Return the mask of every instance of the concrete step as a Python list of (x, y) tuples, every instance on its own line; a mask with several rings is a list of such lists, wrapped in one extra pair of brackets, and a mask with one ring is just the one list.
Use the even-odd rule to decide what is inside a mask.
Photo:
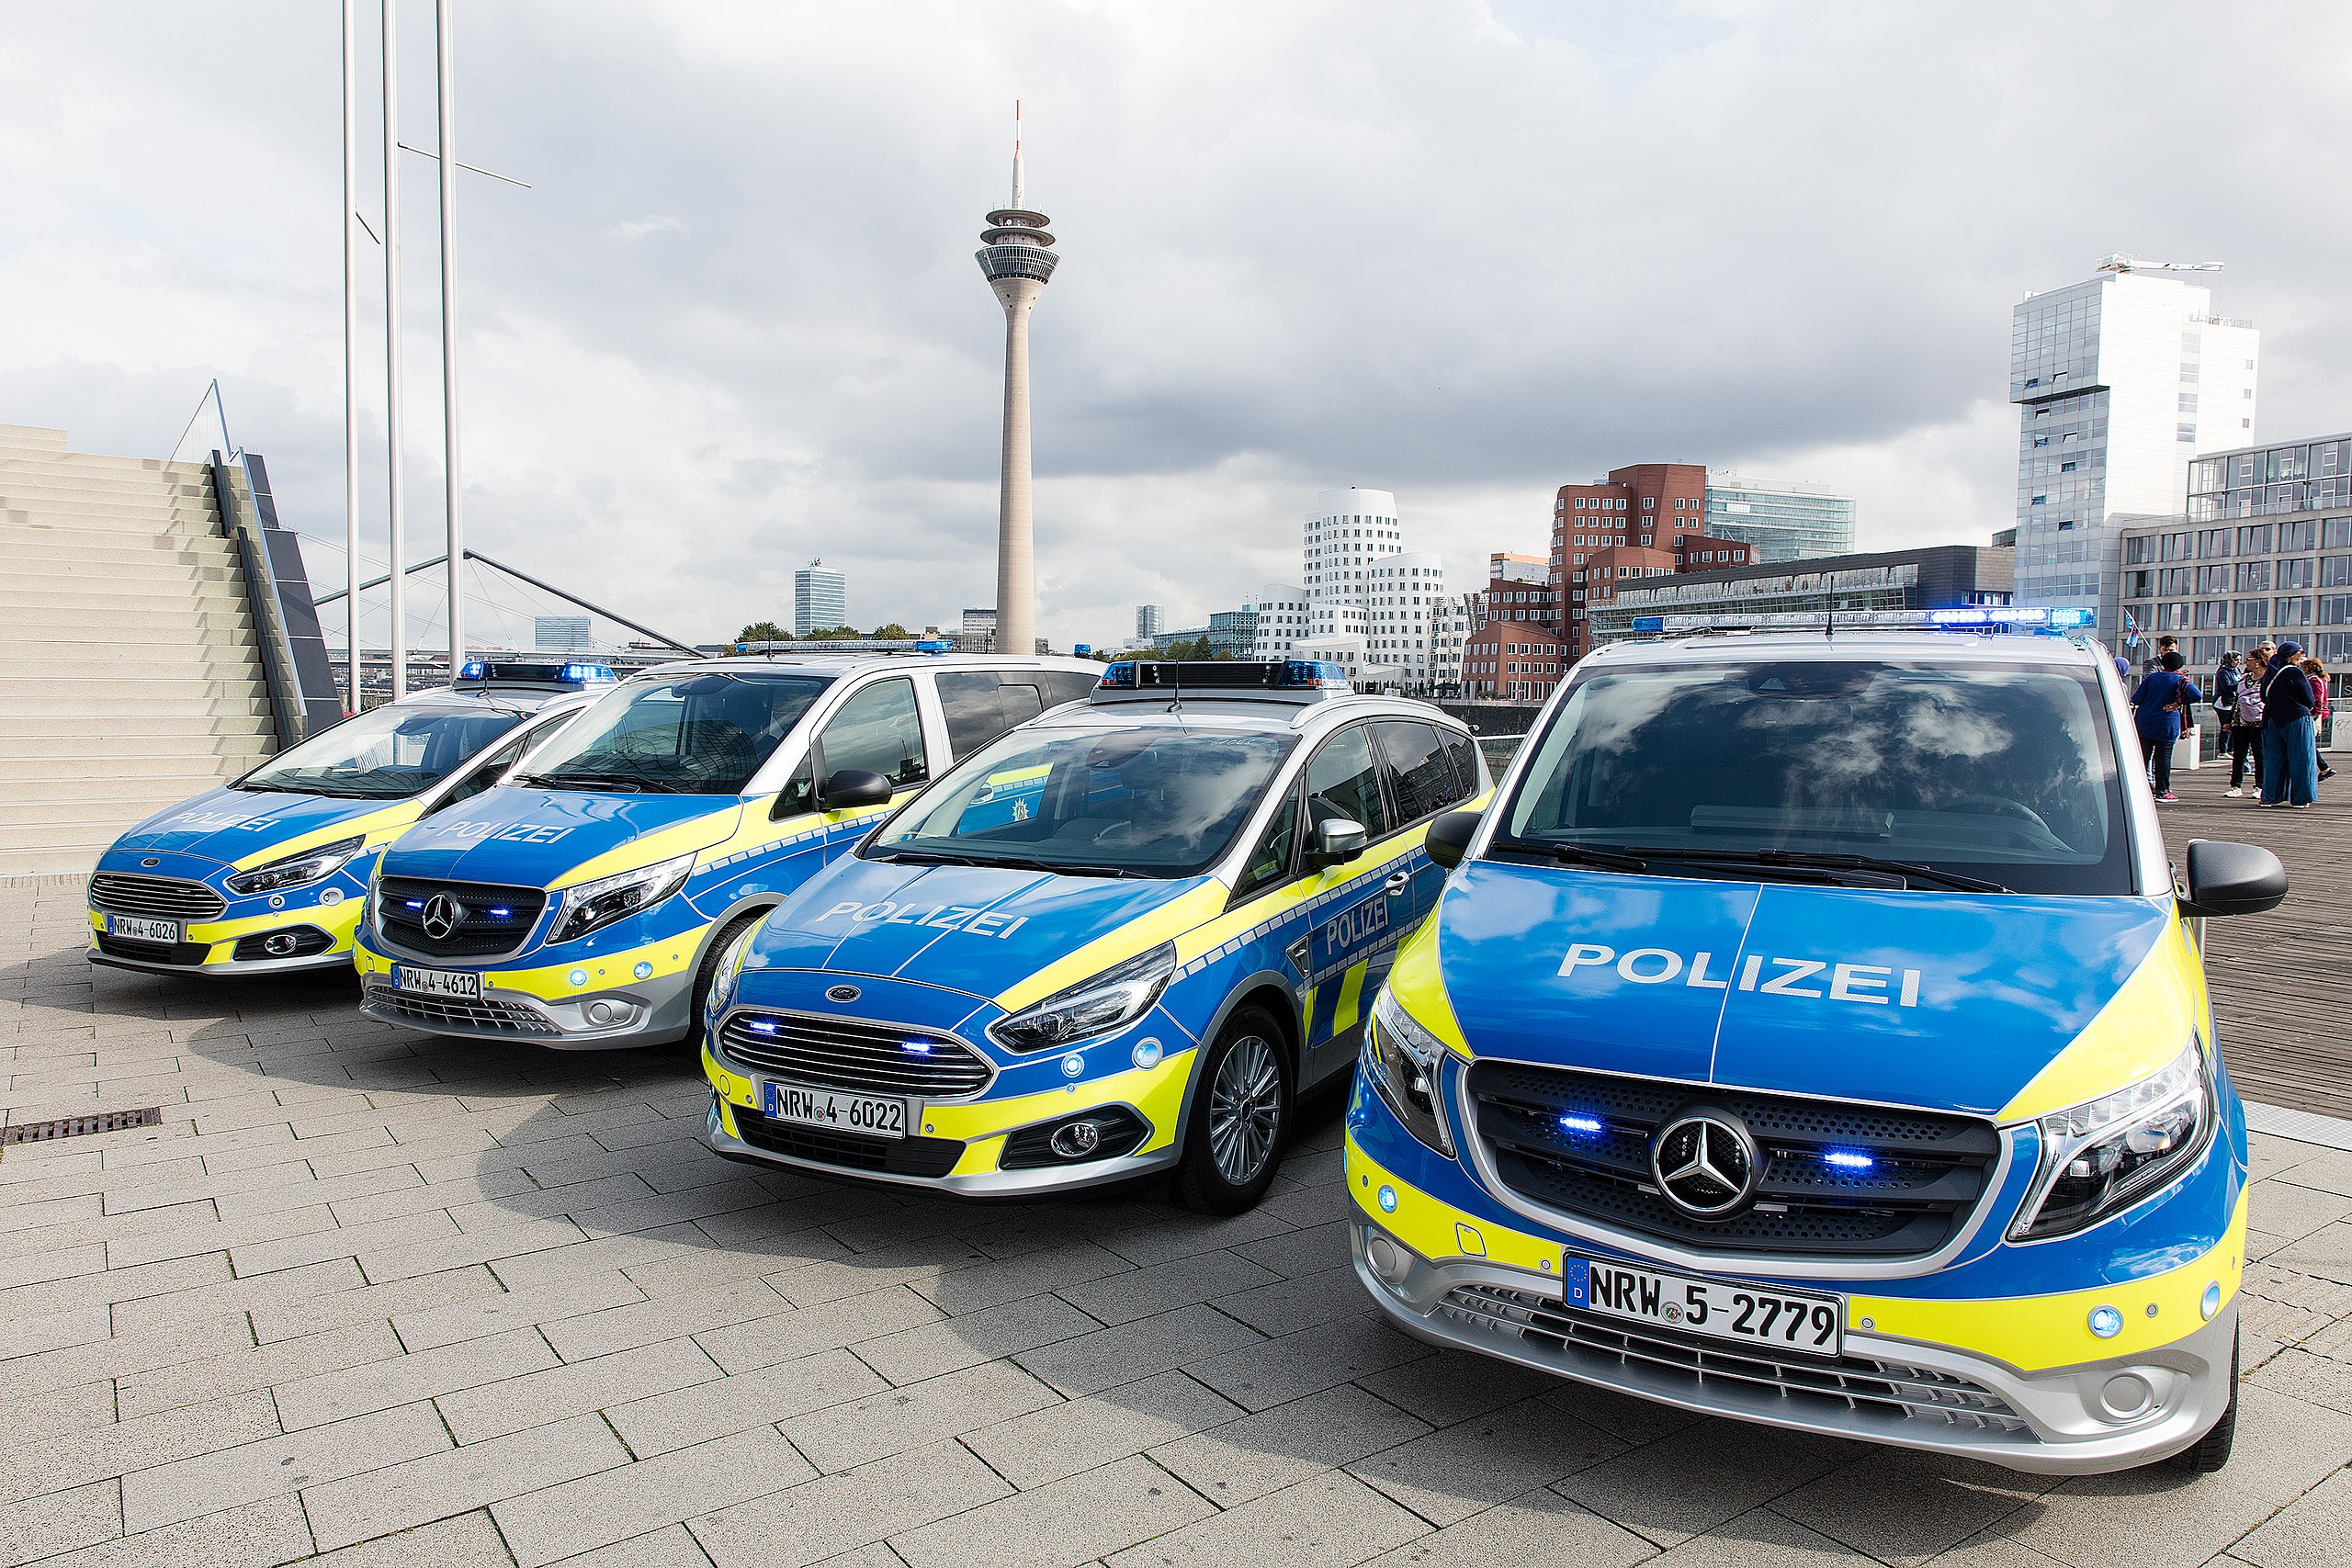
[(68, 433), (62, 429), (0, 423), (0, 448), (64, 454), (68, 448)]
[(79, 498), (53, 499), (0, 493), (0, 515), (35, 525), (43, 522), (64, 522), (89, 528), (156, 531), (186, 525), (217, 530), (218, 515), (211, 508), (189, 498), (107, 501)]
[[(158, 742), (173, 737), (274, 737), (274, 725), (265, 714), (231, 713), (218, 716), (203, 712), (158, 712), (143, 716), (135, 731), (126, 728), (119, 732)], [(50, 714), (0, 715), (0, 738), (20, 744), (50, 739), (82, 740), (93, 735), (96, 728), (87, 716), (63, 716)], [(263, 743), (275, 752), (274, 739), (265, 739)]]
[(139, 734), (151, 716), (166, 704), (175, 714), (211, 719), (259, 717), (266, 721), (272, 711), (261, 683), (185, 682), (172, 682), (160, 690), (125, 686), (111, 694), (65, 690), (54, 695), (0, 694), (0, 733), (12, 732), (21, 726), (54, 719), (80, 717), (92, 728)]
[(0, 461), (0, 494), (16, 494), (20, 491), (67, 499), (85, 497), (96, 499), (135, 498), (164, 494), (209, 499), (215, 493), (209, 474), (186, 475), (161, 471), (127, 474), (83, 471), (63, 464)]
[(209, 770), (193, 770), (173, 773), (108, 781), (51, 781), (38, 784), (10, 782), (10, 820), (20, 823), (74, 823), (100, 815), (110, 817), (126, 813), (125, 820), (135, 820), (137, 815), (206, 793), (234, 774), (218, 774)]
[[(212, 591), (243, 599), (243, 585), (227, 563), (207, 566), (131, 566), (54, 560), (40, 563), (0, 563), (0, 596), (12, 592), (37, 596), (45, 604), (51, 595), (100, 591), (130, 601), (185, 601), (193, 594)], [(154, 607), (140, 604), (129, 607)]]
[[(52, 798), (44, 793), (48, 788), (97, 784), (119, 789), (126, 782), (184, 777), (209, 779), (223, 775), (222, 770), (231, 766), (230, 758), (259, 760), (260, 752), (253, 747), (232, 753), (208, 749), (209, 742), (198, 741), (177, 750), (162, 750), (151, 740), (144, 750), (134, 754), (51, 756), (14, 756), (0, 747), (0, 788), (30, 788), (28, 798)], [(232, 772), (241, 772), (252, 762), (239, 760)]]
[(33, 636), (40, 628), (108, 632), (126, 638), (169, 636), (175, 629), (188, 631), (208, 627), (222, 628), (247, 624), (251, 616), (241, 596), (207, 596), (191, 604), (164, 601), (150, 606), (129, 605), (112, 595), (55, 595), (66, 603), (42, 602), (31, 595), (15, 595), (0, 589), (0, 619), (19, 636)]
[(275, 751), (267, 734), (158, 736), (144, 728), (90, 731), (72, 739), (20, 737), (6, 733), (5, 721), (0, 721), (0, 768), (21, 764), (58, 770), (62, 776), (79, 776), (74, 770), (113, 770), (126, 774), (198, 758), (239, 773)]
[(0, 521), (0, 547), (14, 552), (50, 549), (100, 552), (128, 558), (144, 553), (169, 554), (195, 550), (234, 549), (233, 543), (212, 527), (141, 532), (122, 529), (77, 527), (70, 521), (33, 523)]
[(95, 641), (86, 629), (47, 627), (39, 636), (20, 630), (15, 642), (0, 642), (0, 667), (25, 673), (53, 673), (60, 668), (127, 667), (133, 670), (153, 670), (175, 659), (205, 658), (217, 664), (258, 658), (258, 641), (250, 624), (232, 623), (183, 630), (180, 634), (142, 639)]

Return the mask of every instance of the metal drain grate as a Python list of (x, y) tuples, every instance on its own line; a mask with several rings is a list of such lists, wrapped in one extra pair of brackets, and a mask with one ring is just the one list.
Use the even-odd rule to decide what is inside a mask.
[(0, 1146), (48, 1141), (161, 1124), (160, 1108), (146, 1108), (138, 1110), (112, 1111), (98, 1114), (62, 1118), (0, 1128)]

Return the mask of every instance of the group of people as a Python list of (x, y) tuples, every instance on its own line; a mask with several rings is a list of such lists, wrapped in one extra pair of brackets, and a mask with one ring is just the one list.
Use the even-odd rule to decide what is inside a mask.
[[(2227, 797), (2243, 797), (2250, 777), (2261, 806), (2305, 808), (2315, 802), (2317, 784), (2335, 772), (2320, 759), (2316, 737), (2330, 715), (2327, 671), (2294, 640), (2266, 641), (2247, 654), (2224, 653), (2214, 673), (2211, 696), (2183, 672), (2186, 662), (2175, 637), (2157, 638), (2155, 665), (2139, 679), (2131, 694), (2149, 780), (2159, 802), (2175, 801), (2171, 777), (2174, 745), (2184, 731), (2196, 704), (2211, 701), (2233, 765)], [(2128, 660), (2118, 660), (2119, 670), (2129, 677)]]

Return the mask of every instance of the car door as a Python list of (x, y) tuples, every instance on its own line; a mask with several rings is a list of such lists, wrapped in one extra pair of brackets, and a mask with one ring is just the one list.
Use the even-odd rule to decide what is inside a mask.
[(1306, 957), (1308, 1082), (1352, 1055), (1363, 1015), (1410, 910), (1410, 879), (1400, 863), (1374, 871), (1395, 847), (1387, 842), (1395, 831), (1369, 733), (1363, 725), (1351, 725), (1326, 739), (1307, 762), (1305, 774), (1306, 842), (1311, 848), (1320, 824), (1338, 819), (1353, 820), (1363, 827), (1371, 846), (1357, 860), (1320, 871), (1321, 888), (1306, 938)]
[[(818, 810), (822, 793), (818, 782), (841, 770), (878, 773), (894, 784), (893, 807), (902, 802), (930, 778), (931, 771), (913, 682), (900, 675), (872, 681), (851, 693), (827, 720), (811, 743), (808, 756), (786, 783), (776, 811)], [(827, 814), (831, 824), (823, 844), (823, 857), (829, 864), (858, 840), (876, 819), (873, 812)]]
[[(1371, 727), (1400, 829), (1421, 825), (1454, 805), (1459, 797), (1453, 771), (1441, 734), (1434, 726), (1412, 720), (1383, 720)], [(1398, 872), (1410, 878), (1405, 908), (1399, 912), (1403, 930), (1409, 931), (1433, 908), (1445, 882), (1445, 872), (1418, 847)]]

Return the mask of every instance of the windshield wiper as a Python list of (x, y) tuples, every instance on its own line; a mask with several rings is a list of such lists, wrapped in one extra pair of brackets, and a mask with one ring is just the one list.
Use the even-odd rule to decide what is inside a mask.
[(1072, 863), (1058, 863), (1030, 859), (950, 853), (934, 851), (910, 850), (888, 850), (872, 852), (866, 858), (878, 861), (926, 864), (949, 864), (981, 868), (1026, 870), (1047, 874), (1125, 879), (1139, 879), (1144, 874), (1120, 867)]
[(1923, 864), (1850, 853), (1777, 850), (1697, 850), (1661, 848), (1641, 848), (1640, 854), (1699, 863), (1816, 870), (1855, 870), (1896, 876), (1908, 884), (1924, 882), (1960, 891), (2009, 894), (2013, 889), (1997, 883)]
[(577, 773), (521, 775), (515, 781), (519, 784), (557, 789), (641, 789), (653, 793), (684, 793), (679, 785), (648, 775), (610, 772), (582, 772)]
[(1498, 840), (1491, 846), (1491, 850), (1548, 856), (1564, 863), (1593, 869), (1636, 874), (1647, 872), (1648, 863), (1637, 854), (1614, 847), (1517, 840)]

